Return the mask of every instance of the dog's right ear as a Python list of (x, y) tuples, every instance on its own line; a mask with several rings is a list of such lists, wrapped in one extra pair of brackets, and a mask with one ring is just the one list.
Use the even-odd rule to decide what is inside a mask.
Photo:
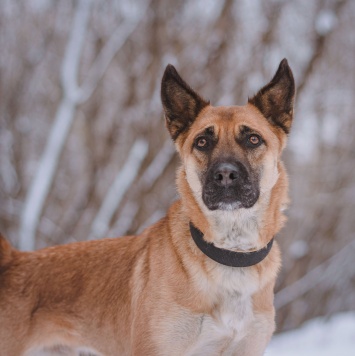
[(162, 79), (161, 92), (161, 97), (166, 119), (167, 127), (174, 142), (182, 132), (187, 131), (202, 109), (210, 103), (199, 96), (179, 75), (174, 67), (170, 63), (166, 68)]
[(287, 134), (289, 133), (293, 118), (293, 110), (295, 95), (295, 84), (291, 68), (290, 68), (286, 59), (283, 59), (280, 64), (278, 69), (271, 81), (261, 89), (259, 91), (254, 97), (248, 100), (248, 102), (256, 107), (271, 124), (282, 129)]

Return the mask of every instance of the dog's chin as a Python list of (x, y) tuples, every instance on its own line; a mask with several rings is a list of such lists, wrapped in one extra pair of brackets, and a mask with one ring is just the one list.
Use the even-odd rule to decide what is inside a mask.
[(209, 210), (213, 210), (232, 211), (239, 209), (243, 207), (242, 203), (239, 201), (230, 203), (226, 202), (220, 202), (217, 204), (211, 206), (207, 206)]
[(244, 194), (240, 194), (239, 197), (233, 196), (230, 194), (226, 194), (221, 196), (206, 194), (202, 194), (202, 199), (205, 205), (209, 210), (214, 211), (218, 210), (225, 211), (234, 211), (243, 208), (248, 209), (254, 206), (258, 200), (260, 195), (259, 190), (251, 190)]
[(234, 211), (243, 208), (248, 209), (255, 205), (255, 204), (257, 200), (251, 202), (249, 201), (244, 203), (241, 201), (231, 201), (233, 202), (227, 201), (221, 201), (212, 203), (210, 202), (204, 202), (207, 208), (212, 211), (220, 210), (223, 211)]

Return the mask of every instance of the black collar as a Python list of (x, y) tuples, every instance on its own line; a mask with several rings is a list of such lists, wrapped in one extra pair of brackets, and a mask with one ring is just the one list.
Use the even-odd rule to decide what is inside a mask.
[(197, 246), (204, 254), (213, 260), (223, 265), (233, 267), (247, 267), (252, 266), (260, 262), (267, 256), (270, 251), (273, 244), (273, 237), (268, 244), (263, 248), (259, 250), (250, 252), (236, 252), (229, 250), (216, 247), (213, 243), (209, 243), (203, 239), (203, 233), (198, 229), (190, 222), (190, 229), (191, 235)]

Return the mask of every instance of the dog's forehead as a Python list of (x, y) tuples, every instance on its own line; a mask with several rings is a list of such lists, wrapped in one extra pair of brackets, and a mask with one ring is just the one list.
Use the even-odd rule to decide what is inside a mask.
[(240, 126), (247, 126), (258, 131), (264, 131), (268, 133), (273, 133), (268, 123), (258, 110), (249, 104), (244, 106), (219, 106), (217, 107), (209, 106), (204, 109), (198, 117), (194, 125), (195, 130), (199, 131), (211, 126), (215, 127), (216, 134), (224, 132), (236, 132)]

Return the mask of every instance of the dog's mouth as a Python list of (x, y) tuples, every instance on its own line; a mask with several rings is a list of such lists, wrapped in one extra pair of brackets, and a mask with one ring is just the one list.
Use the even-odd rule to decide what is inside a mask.
[(256, 179), (253, 179), (243, 164), (239, 162), (224, 162), (215, 164), (207, 171), (205, 181), (203, 185), (202, 196), (203, 201), (209, 210), (225, 210), (229, 211), (241, 208), (251, 208), (258, 200), (260, 192)]

